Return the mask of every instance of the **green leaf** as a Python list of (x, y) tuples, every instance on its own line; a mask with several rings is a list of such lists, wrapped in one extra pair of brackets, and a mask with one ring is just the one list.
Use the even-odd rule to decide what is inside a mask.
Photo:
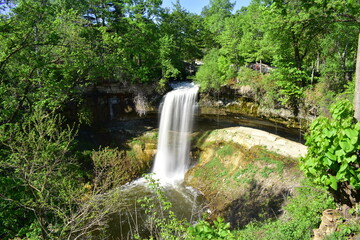
[(347, 153), (352, 152), (354, 149), (354, 145), (350, 143), (352, 142), (347, 141), (343, 141), (345, 140), (339, 142), (340, 147), (345, 151), (343, 152)]
[(352, 155), (351, 157), (347, 158), (346, 157), (346, 162), (349, 163), (358, 161), (357, 160), (357, 155)]
[(329, 152), (326, 152), (325, 155), (326, 157), (334, 161), (338, 160), (337, 159), (337, 157), (333, 154)]
[(327, 138), (331, 138), (336, 135), (336, 129), (326, 129), (325, 128), (324, 133)]
[(329, 175), (330, 185), (331, 188), (335, 190), (339, 189), (338, 188), (338, 182), (336, 178), (337, 177), (335, 177), (331, 175)]
[(346, 155), (345, 151), (342, 149), (338, 150), (335, 152), (335, 154), (338, 158), (338, 159)]
[(339, 172), (343, 172), (348, 168), (348, 164), (347, 163), (343, 163), (340, 167)]
[(347, 128), (347, 129), (344, 130), (344, 131), (347, 137), (348, 136), (349, 138), (353, 138), (358, 137), (358, 131), (355, 131), (357, 130)]
[(308, 169), (309, 173), (315, 176), (317, 175), (317, 172), (315, 168), (313, 167), (309, 167)]

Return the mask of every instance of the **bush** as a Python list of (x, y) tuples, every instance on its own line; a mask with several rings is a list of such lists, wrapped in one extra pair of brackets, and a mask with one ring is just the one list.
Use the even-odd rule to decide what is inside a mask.
[(231, 231), (230, 230), (230, 223), (225, 223), (223, 218), (218, 217), (214, 222), (213, 220), (213, 225), (212, 225), (208, 222), (204, 220), (199, 221), (198, 223), (193, 226), (190, 226), (187, 233), (188, 235), (186, 239), (193, 240), (214, 239), (224, 239), (228, 240), (235, 239)]
[(92, 152), (91, 157), (94, 167), (94, 186), (99, 192), (103, 192), (108, 190), (122, 185), (134, 179), (140, 175), (148, 166), (142, 161), (134, 150), (130, 150), (126, 151), (117, 149), (118, 148), (113, 149), (106, 147)]
[(309, 148), (306, 157), (301, 160), (301, 168), (305, 173), (314, 183), (329, 187), (338, 201), (352, 206), (359, 198), (359, 193), (355, 190), (360, 188), (360, 171), (359, 166), (360, 136), (360, 123), (354, 123), (352, 104), (346, 100), (342, 100), (337, 103), (332, 105), (330, 111), (332, 115), (332, 119), (321, 117), (317, 118), (310, 126), (310, 134), (306, 136), (306, 144)]

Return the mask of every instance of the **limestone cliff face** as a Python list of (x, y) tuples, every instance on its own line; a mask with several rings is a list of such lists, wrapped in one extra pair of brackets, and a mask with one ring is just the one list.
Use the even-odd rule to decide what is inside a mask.
[(210, 115), (220, 115), (224, 116), (240, 114), (248, 116), (261, 118), (284, 124), (289, 127), (306, 128), (309, 122), (310, 122), (318, 115), (318, 110), (316, 107), (303, 104), (295, 109), (288, 108), (279, 104), (272, 106), (269, 104), (261, 103), (265, 101), (257, 98), (250, 86), (228, 85), (222, 87), (216, 92), (201, 92), (199, 98), (199, 105), (201, 110), (201, 114)]
[(231, 223), (233, 227), (243, 226), (253, 220), (263, 220), (267, 218), (276, 217), (282, 214), (282, 205), (288, 196), (292, 194), (293, 189), (299, 185), (302, 175), (298, 169), (297, 159), (306, 154), (306, 147), (299, 143), (293, 142), (269, 133), (251, 128), (235, 127), (194, 134), (194, 148), (193, 155), (194, 159), (198, 159), (198, 163), (188, 171), (185, 177), (185, 183), (201, 191), (209, 203), (209, 207), (214, 217), (221, 216)]

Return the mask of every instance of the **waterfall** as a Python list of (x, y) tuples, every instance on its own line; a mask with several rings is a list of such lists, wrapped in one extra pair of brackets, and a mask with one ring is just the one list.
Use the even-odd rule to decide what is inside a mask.
[(190, 135), (192, 131), (194, 114), (196, 106), (196, 102), (198, 87), (192, 84), (191, 85), (178, 87), (166, 94), (166, 95), (162, 104), (158, 140), (157, 152), (152, 172), (155, 173), (155, 178), (165, 181), (183, 180), (184, 175), (189, 166), (190, 140)]

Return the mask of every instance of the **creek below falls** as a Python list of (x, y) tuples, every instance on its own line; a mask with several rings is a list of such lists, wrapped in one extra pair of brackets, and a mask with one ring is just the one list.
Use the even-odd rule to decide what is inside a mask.
[[(106, 234), (106, 239), (133, 239), (133, 234), (137, 233), (146, 238), (148, 233), (144, 225), (149, 219), (146, 215), (144, 210), (138, 200), (145, 197), (154, 198), (152, 191), (146, 185), (145, 180), (141, 178), (120, 188), (121, 193), (118, 200), (119, 204), (119, 209), (116, 213), (112, 214)], [(86, 129), (80, 132), (80, 139), (87, 139), (93, 146), (107, 146), (116, 147), (133, 138), (141, 135), (148, 131), (158, 130), (159, 124), (159, 114), (151, 112), (142, 117), (128, 115), (123, 119), (112, 120), (103, 125), (96, 130), (92, 129)], [(281, 124), (262, 119), (236, 114), (224, 116), (212, 115), (203, 115), (198, 113), (194, 115), (193, 132), (200, 132), (231, 127), (242, 126), (254, 128), (266, 131), (297, 142), (303, 142), (303, 137), (300, 130), (289, 128)], [(207, 210), (204, 198), (198, 191), (182, 184), (162, 184), (165, 195), (172, 204), (172, 210), (180, 220), (184, 218), (191, 222), (196, 222), (202, 215)]]

